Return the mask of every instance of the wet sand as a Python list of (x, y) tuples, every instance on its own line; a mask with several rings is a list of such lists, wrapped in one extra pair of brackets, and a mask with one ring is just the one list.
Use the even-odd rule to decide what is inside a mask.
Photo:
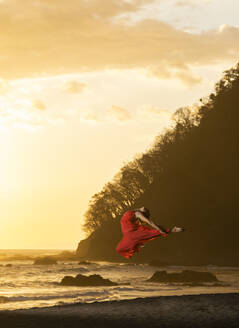
[(20, 327), (33, 328), (66, 328), (85, 327), (106, 328), (111, 327), (115, 328), (122, 327), (150, 327), (173, 328), (239, 328), (239, 293), (232, 293), (230, 294), (210, 294), (175, 296), (166, 296), (150, 298), (140, 298), (132, 300), (128, 300), (104, 302), (97, 302), (89, 304), (78, 303), (78, 304), (44, 308), (38, 308), (25, 310), (5, 311), (0, 311), (0, 326), (4, 328), (16, 328)]

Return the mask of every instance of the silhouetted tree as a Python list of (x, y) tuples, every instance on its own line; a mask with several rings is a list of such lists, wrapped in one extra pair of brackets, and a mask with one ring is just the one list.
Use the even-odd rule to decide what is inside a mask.
[[(197, 106), (181, 108), (173, 114), (174, 125), (163, 134), (156, 137), (152, 146), (149, 150), (123, 166), (110, 183), (106, 184), (102, 191), (93, 196), (85, 216), (85, 231), (97, 233), (99, 240), (108, 234), (110, 229), (112, 248), (119, 235), (119, 219), (126, 209), (145, 205), (150, 208), (153, 216), (163, 224), (168, 225), (176, 224), (185, 226), (190, 233), (180, 236), (180, 246), (176, 238), (172, 239), (169, 248), (163, 248), (163, 255), (176, 259), (196, 257), (200, 261), (231, 262), (237, 255), (237, 232), (239, 228), (239, 201), (238, 197), (239, 175), (239, 84), (239, 64), (229, 70), (225, 71), (223, 77), (215, 86), (215, 91), (205, 98), (201, 99)], [(141, 252), (138, 258), (141, 258), (158, 254), (158, 244), (162, 248), (165, 244), (154, 241)]]

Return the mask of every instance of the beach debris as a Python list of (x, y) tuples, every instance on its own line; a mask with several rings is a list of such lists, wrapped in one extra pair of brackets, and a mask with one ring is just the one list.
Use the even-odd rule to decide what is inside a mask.
[(194, 283), (217, 282), (218, 280), (214, 274), (210, 272), (202, 272), (190, 270), (183, 270), (182, 272), (178, 272), (168, 273), (165, 271), (156, 271), (151, 278), (146, 281), (151, 282), (156, 282), (163, 283), (161, 282), (170, 283), (177, 282), (190, 283)]
[(57, 260), (55, 258), (48, 256), (44, 257), (37, 258), (34, 262), (34, 265), (52, 265), (57, 264)]
[(75, 277), (69, 276), (65, 276), (60, 283), (61, 285), (68, 286), (117, 286), (118, 284), (107, 279), (102, 278), (100, 275), (96, 274), (91, 275), (87, 276), (80, 274), (79, 274)]

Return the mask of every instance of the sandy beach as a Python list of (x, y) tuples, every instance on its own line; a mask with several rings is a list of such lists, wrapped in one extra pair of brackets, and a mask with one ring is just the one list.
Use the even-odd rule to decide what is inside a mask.
[(27, 327), (25, 328), (36, 327), (52, 328), (57, 327), (105, 327), (160, 327), (171, 328), (190, 327), (195, 328), (199, 327), (222, 328), (238, 328), (239, 324), (239, 293), (232, 293), (230, 294), (213, 294), (195, 295), (173, 296), (166, 296), (150, 298), (140, 298), (132, 300), (128, 300), (92, 303), (90, 304), (78, 304), (44, 308), (38, 308), (25, 310), (5, 311), (0, 311), (0, 321), (1, 327), (8, 328)]

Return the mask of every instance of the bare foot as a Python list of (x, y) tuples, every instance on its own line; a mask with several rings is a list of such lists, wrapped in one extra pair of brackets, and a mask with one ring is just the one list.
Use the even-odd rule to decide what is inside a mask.
[(172, 228), (171, 231), (172, 232), (183, 232), (184, 230), (184, 229), (180, 227), (176, 227), (176, 226)]

